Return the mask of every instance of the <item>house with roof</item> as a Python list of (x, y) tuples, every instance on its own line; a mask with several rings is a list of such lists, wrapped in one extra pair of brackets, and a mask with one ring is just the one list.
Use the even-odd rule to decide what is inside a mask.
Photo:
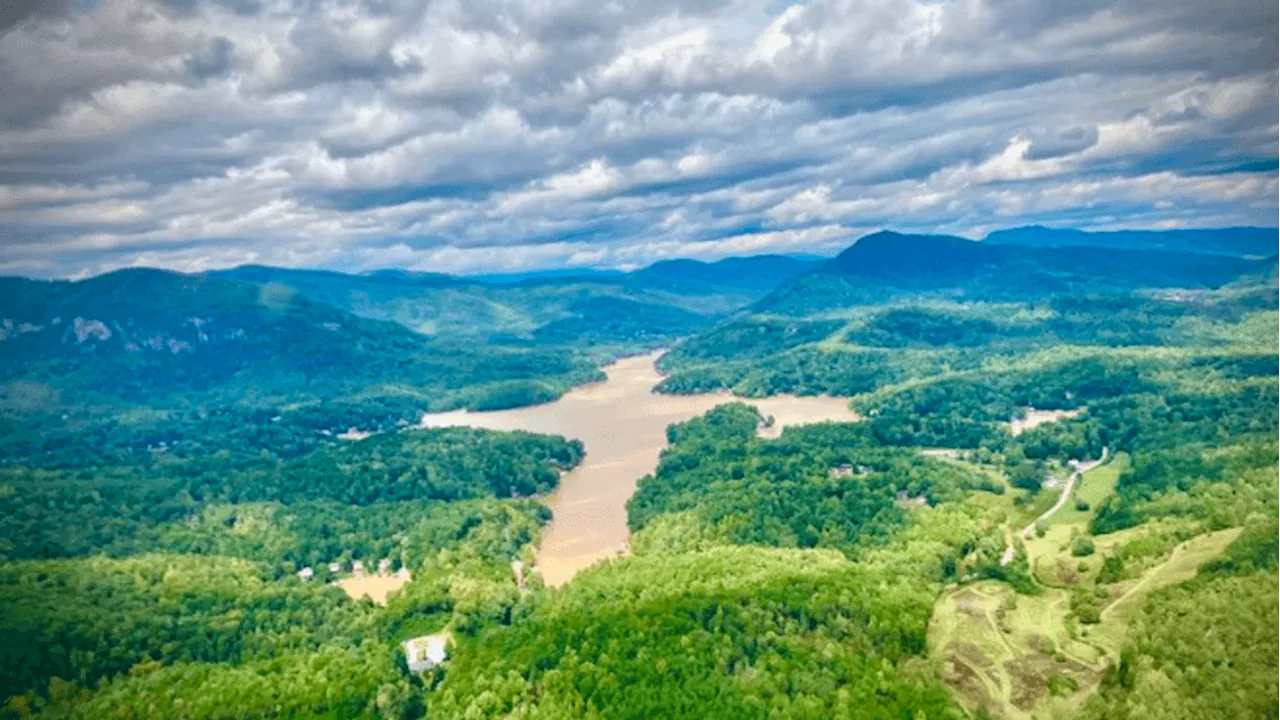
[(447, 659), (448, 653), (447, 647), (449, 639), (448, 633), (439, 633), (410, 639), (401, 644), (405, 652), (408, 667), (411, 672), (422, 672), (442, 663)]

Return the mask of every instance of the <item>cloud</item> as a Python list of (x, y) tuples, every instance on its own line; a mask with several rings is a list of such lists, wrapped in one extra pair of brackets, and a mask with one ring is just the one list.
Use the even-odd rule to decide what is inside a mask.
[(1239, 0), (1211, 6), (1182, 0), (1053, 3), (1042, 0), (811, 0), (782, 6), (769, 0), (621, 0), (119, 0), (107, 3), (9, 3), (0, 16), (0, 272), (69, 276), (140, 263), (191, 270), (247, 262), (362, 268), (400, 266), (452, 272), (557, 265), (628, 266), (674, 256), (706, 257), (753, 252), (833, 251), (863, 230), (882, 227), (979, 235), (994, 227), (1036, 222), (1092, 227), (1276, 224), (1277, 97), (1276, 6)]

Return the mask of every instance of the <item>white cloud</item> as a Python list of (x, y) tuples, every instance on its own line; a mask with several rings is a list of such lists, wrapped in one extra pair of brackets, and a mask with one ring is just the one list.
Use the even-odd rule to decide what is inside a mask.
[(0, 33), (0, 266), (0, 271), (65, 274), (143, 263), (190, 269), (241, 262), (477, 270), (539, 265), (633, 265), (665, 257), (834, 249), (864, 229), (884, 226), (975, 235), (999, 225), (1069, 219), (1074, 225), (1275, 223), (1277, 174), (1256, 168), (1277, 158), (1276, 7), (1262, 3), (1053, 3), (1042, 0), (811, 0), (782, 7), (764, 0), (712, 0), (597, 3), (589, 0), (263, 0), (121, 0), (87, 6), (51, 5)]

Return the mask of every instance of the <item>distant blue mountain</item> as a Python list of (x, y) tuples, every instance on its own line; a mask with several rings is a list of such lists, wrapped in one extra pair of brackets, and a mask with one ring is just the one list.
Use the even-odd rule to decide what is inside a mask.
[(553, 280), (558, 281), (569, 279), (592, 280), (605, 280), (617, 278), (625, 275), (623, 271), (612, 269), (578, 268), (564, 268), (560, 269), (548, 269), (523, 272), (484, 274), (463, 276), (467, 279), (486, 283), (503, 285), (523, 283), (531, 281)]
[(395, 269), (373, 271), (365, 274), (354, 275), (330, 270), (289, 268), (255, 265), (244, 265), (228, 269), (205, 272), (205, 276), (256, 284), (278, 283), (288, 285), (306, 283), (310, 288), (325, 287), (340, 287), (344, 289), (353, 284), (380, 285), (395, 285), (419, 288), (452, 287), (469, 284), (466, 280), (446, 274), (414, 272)]
[(898, 297), (926, 295), (964, 300), (1019, 301), (1061, 293), (1086, 292), (1100, 293), (1125, 292), (1143, 288), (1214, 288), (1243, 276), (1274, 271), (1274, 246), (1268, 259), (1223, 253), (1194, 253), (1153, 246), (1133, 247), (1100, 245), (1110, 234), (1062, 235), (1068, 239), (1084, 237), (1079, 245), (1049, 244), (1049, 236), (1042, 236), (1046, 244), (979, 241), (948, 235), (913, 235), (884, 231), (865, 236), (816, 270), (786, 280), (753, 306), (756, 311), (798, 316), (843, 307), (883, 302)]
[(692, 282), (709, 286), (761, 291), (768, 291), (787, 279), (818, 268), (827, 259), (817, 257), (810, 259), (781, 255), (757, 255), (755, 256), (726, 258), (713, 262), (706, 262), (688, 259), (676, 259), (660, 261), (629, 274), (627, 280), (654, 286), (667, 286), (685, 288)]
[(1122, 249), (1160, 250), (1251, 258), (1263, 258), (1277, 255), (1278, 242), (1278, 228), (1246, 227), (1198, 229), (1151, 230), (1128, 230), (1097, 232), (1036, 226), (1029, 226), (991, 232), (983, 242), (994, 245), (1013, 245), (1029, 247), (1070, 247), (1087, 246)]
[[(811, 260), (774, 255), (708, 261), (666, 260), (633, 272), (572, 268), (462, 277), (436, 273), (388, 269), (353, 275), (325, 270), (246, 266), (206, 273), (200, 277), (271, 287), (272, 293), (292, 292), (364, 318), (392, 321), (436, 339), (493, 339), (502, 343), (574, 343), (615, 341), (654, 344), (667, 337), (682, 335), (755, 301), (782, 282), (819, 266), (824, 260)], [(21, 284), (14, 284), (11, 294), (21, 293)]]

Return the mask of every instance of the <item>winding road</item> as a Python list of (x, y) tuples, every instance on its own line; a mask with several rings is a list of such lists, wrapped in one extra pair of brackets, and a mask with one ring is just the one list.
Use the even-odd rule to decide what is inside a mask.
[[(1074, 471), (1068, 479), (1056, 503), (1028, 525), (1019, 533), (1022, 538), (1029, 539), (1034, 531), (1036, 524), (1042, 520), (1046, 520), (1059, 511), (1069, 498), (1082, 475), (1106, 462), (1108, 455), (1108, 449), (1104, 447), (1100, 458), (1096, 461), (1076, 462)], [(1006, 565), (1013, 560), (1015, 553), (1014, 545), (1010, 544), (1006, 549), (1001, 559), (1001, 566)]]

